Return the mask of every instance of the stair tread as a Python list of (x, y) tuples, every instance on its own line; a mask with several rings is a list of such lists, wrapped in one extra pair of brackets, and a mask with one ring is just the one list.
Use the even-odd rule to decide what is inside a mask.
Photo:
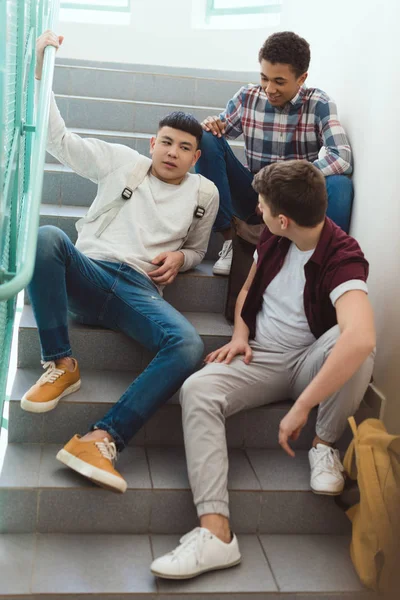
[(167, 581), (153, 577), (149, 567), (153, 559), (173, 549), (178, 544), (179, 535), (75, 534), (2, 534), (0, 538), (0, 550), (4, 559), (0, 567), (0, 594), (10, 595), (53, 594), (58, 597), (63, 594), (79, 594), (79, 599), (91, 594), (109, 600), (112, 594), (120, 594), (118, 598), (148, 598), (188, 599), (197, 600), (208, 598), (215, 600), (228, 594), (235, 600), (244, 597), (275, 599), (288, 593), (311, 594), (301, 598), (319, 600), (332, 599), (332, 594), (341, 594), (340, 598), (374, 598), (362, 587), (352, 565), (349, 553), (349, 537), (337, 535), (237, 535), (243, 560), (237, 567), (204, 575), (188, 581)]
[(196, 109), (213, 111), (213, 115), (216, 111), (219, 113), (223, 111), (225, 107), (206, 106), (202, 105), (185, 104), (166, 102), (160, 102), (137, 100), (132, 100), (112, 98), (89, 96), (85, 96), (70, 94), (55, 94), (55, 98), (62, 98), (78, 100), (92, 101), (123, 104), (128, 104), (133, 106), (142, 105), (150, 105), (159, 106), (192, 110)]
[[(82, 385), (80, 390), (66, 397), (60, 401), (63, 404), (67, 403), (76, 404), (107, 404), (114, 403), (141, 372), (125, 371), (85, 369), (81, 373)], [(10, 397), (10, 402), (19, 402), (24, 394), (37, 380), (41, 374), (38, 360), (38, 368), (21, 368), (17, 369)], [(253, 409), (259, 413), (265, 410), (278, 410), (285, 413), (292, 404), (290, 400), (280, 402)], [(176, 394), (169, 400), (168, 404), (179, 404), (178, 394)]]
[[(200, 336), (231, 336), (233, 332), (233, 327), (227, 321), (223, 315), (217, 313), (199, 312), (181, 312), (197, 330)], [(37, 327), (32, 308), (30, 305), (25, 305), (23, 309), (20, 324), (20, 329), (37, 329)], [(76, 330), (84, 330), (89, 334), (90, 331), (101, 331), (105, 334), (114, 335), (121, 335), (111, 330), (102, 328), (95, 326), (88, 326), (80, 324), (74, 321), (70, 321), (69, 327)]]
[[(244, 78), (240, 79), (228, 78), (221, 78), (222, 72), (216, 71), (216, 75), (213, 77), (207, 77), (203, 75), (194, 75), (180, 74), (165, 72), (161, 72), (160, 70), (152, 71), (135, 70), (134, 65), (127, 64), (124, 69), (121, 65), (118, 69), (111, 66), (96, 66), (68, 64), (64, 64), (60, 62), (56, 64), (56, 69), (69, 69), (78, 71), (82, 71), (86, 70), (91, 71), (126, 73), (133, 75), (144, 75), (152, 77), (156, 76), (163, 77), (169, 77), (175, 79), (186, 79), (184, 80), (199, 79), (212, 82), (225, 83), (234, 83), (239, 85), (244, 85)], [(258, 81), (259, 77), (257, 73), (254, 73), (252, 78)], [(237, 74), (232, 71), (232, 75)], [(196, 72), (196, 69), (191, 69), (195, 72)]]
[[(230, 470), (228, 486), (230, 490), (249, 492), (273, 492), (277, 491), (310, 492), (308, 454), (306, 450), (298, 450), (294, 460), (287, 456), (283, 450), (257, 449), (246, 450), (229, 449)], [(55, 457), (64, 444), (36, 444), (10, 443), (6, 449), (0, 479), (0, 489), (74, 489), (91, 488), (101, 494), (109, 494), (86, 479), (60, 463)], [(190, 490), (186, 467), (184, 447), (128, 447), (120, 454), (117, 467), (127, 482), (129, 490)]]

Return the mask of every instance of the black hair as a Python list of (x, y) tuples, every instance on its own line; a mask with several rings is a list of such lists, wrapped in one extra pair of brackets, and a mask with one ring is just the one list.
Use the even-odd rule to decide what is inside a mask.
[(263, 59), (273, 64), (279, 63), (282, 64), (288, 64), (292, 69), (297, 78), (308, 70), (310, 61), (310, 47), (307, 41), (293, 32), (286, 31), (273, 34), (267, 38), (259, 52), (259, 63)]
[(196, 138), (197, 142), (197, 148), (199, 147), (202, 138), (203, 132), (202, 128), (198, 120), (191, 114), (180, 111), (176, 111), (171, 113), (170, 113), (160, 120), (158, 130), (165, 126), (173, 128), (179, 130), (183, 131), (192, 135)]

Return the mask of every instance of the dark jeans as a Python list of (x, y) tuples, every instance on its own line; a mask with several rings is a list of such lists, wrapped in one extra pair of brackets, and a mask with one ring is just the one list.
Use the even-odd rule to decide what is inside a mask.
[(145, 370), (137, 377), (118, 401), (99, 422), (92, 426), (105, 430), (113, 436), (118, 450), (122, 450), (152, 414), (178, 390), (184, 381), (197, 368), (203, 353), (203, 343), (195, 329), (182, 315), (163, 299), (149, 278), (124, 264), (90, 259), (78, 251), (64, 232), (54, 226), (44, 226), (39, 229), (37, 253), (34, 274), (28, 289), (38, 327), (42, 351), (42, 360), (49, 361), (72, 355), (68, 332), (68, 312), (81, 323), (100, 326), (122, 332), (157, 354)]
[[(258, 201), (258, 197), (251, 184), (254, 176), (236, 157), (224, 137), (219, 138), (211, 133), (204, 131), (200, 148), (202, 153), (200, 158), (196, 164), (196, 171), (214, 182), (220, 193), (220, 207), (213, 227), (214, 231), (223, 231), (230, 228), (232, 216), (234, 215), (250, 224), (256, 224), (261, 222), (260, 218), (255, 212)], [(326, 183), (328, 195), (328, 206), (327, 215), (345, 231), (349, 232), (353, 194), (353, 183), (348, 177), (340, 175), (326, 176)]]

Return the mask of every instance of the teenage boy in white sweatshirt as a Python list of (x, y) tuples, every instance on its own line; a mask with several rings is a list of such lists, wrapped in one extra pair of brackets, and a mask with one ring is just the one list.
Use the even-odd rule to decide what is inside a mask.
[[(121, 492), (126, 491), (127, 483), (114, 467), (113, 461), (152, 414), (173, 395), (196, 368), (203, 354), (203, 343), (193, 326), (161, 296), (162, 288), (174, 281), (178, 273), (196, 267), (204, 257), (219, 204), (218, 190), (210, 181), (188, 172), (199, 157), (202, 128), (194, 117), (181, 112), (168, 115), (160, 122), (157, 136), (151, 139), (152, 161), (126, 146), (106, 143), (96, 139), (83, 139), (67, 130), (53, 97), (50, 108), (48, 150), (63, 164), (98, 184), (97, 195), (86, 216), (78, 225), (78, 239), (75, 247), (65, 233), (56, 227), (46, 226), (39, 229), (37, 254), (33, 278), (28, 289), (39, 332), (45, 374), (22, 397), (21, 408), (39, 413), (53, 410), (61, 398), (80, 389), (80, 376), (77, 360), (73, 358), (68, 333), (68, 313), (82, 323), (102, 326), (123, 332), (157, 355), (103, 418), (92, 426), (90, 432), (82, 437), (74, 436), (56, 457), (63, 463), (102, 486)], [(64, 39), (47, 30), (38, 40), (36, 78), (41, 79), (44, 51), (47, 44), (58, 48)]]

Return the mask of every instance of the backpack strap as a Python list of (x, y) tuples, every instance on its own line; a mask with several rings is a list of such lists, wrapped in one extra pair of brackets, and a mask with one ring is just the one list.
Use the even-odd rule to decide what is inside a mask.
[(198, 194), (198, 203), (195, 210), (192, 222), (187, 232), (187, 233), (180, 246), (180, 250), (184, 246), (190, 234), (194, 229), (199, 221), (203, 218), (206, 213), (207, 207), (215, 192), (215, 185), (210, 180), (206, 178), (201, 175), (198, 175), (200, 179)]
[(84, 224), (93, 222), (106, 213), (108, 213), (95, 233), (96, 237), (100, 237), (100, 236), (108, 226), (116, 217), (124, 205), (126, 201), (130, 199), (136, 189), (143, 181), (151, 167), (152, 160), (144, 156), (139, 155), (128, 181), (128, 185), (122, 191), (120, 195), (111, 202), (105, 205), (93, 213), (77, 221), (76, 226), (78, 233), (80, 232)]

